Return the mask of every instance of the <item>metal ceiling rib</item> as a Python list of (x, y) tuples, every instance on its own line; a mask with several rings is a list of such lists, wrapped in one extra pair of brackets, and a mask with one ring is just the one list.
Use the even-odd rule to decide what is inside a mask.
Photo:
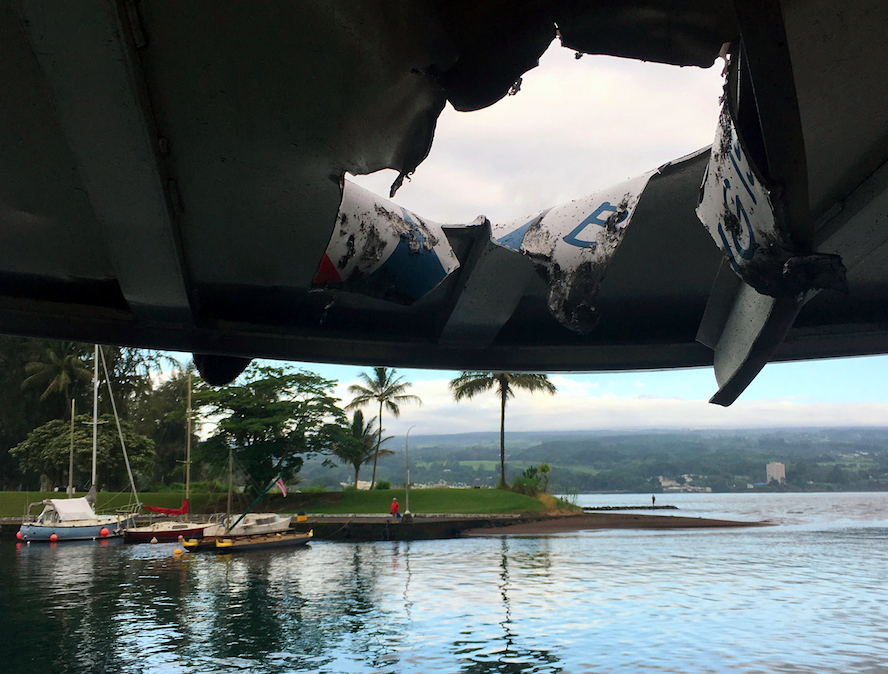
[(94, 214), (102, 227), (118, 284), (135, 316), (149, 320), (189, 322), (191, 313), (179, 247), (167, 196), (168, 187), (158, 168), (158, 143), (128, 27), (124, 24), (117, 5), (98, 0), (61, 4), (36, 0), (25, 0), (19, 4), (23, 24), (50, 93)]

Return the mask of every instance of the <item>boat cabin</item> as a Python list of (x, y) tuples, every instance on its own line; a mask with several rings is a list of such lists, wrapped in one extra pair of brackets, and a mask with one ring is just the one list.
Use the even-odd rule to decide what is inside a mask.
[(54, 524), (95, 519), (96, 515), (91, 504), (83, 497), (70, 499), (49, 499), (31, 504), (29, 508), (29, 515), (32, 508), (39, 505), (44, 505), (44, 510), (35, 518), (38, 524), (50, 525)]

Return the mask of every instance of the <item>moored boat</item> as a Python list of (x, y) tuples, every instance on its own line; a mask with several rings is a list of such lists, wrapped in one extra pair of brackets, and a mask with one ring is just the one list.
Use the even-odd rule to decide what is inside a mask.
[(32, 521), (24, 521), (17, 535), (18, 539), (24, 541), (49, 541), (90, 540), (120, 536), (123, 529), (131, 519), (131, 515), (124, 514), (110, 515), (97, 515), (88, 501), (84, 498), (71, 498), (69, 499), (49, 499), (31, 504), (28, 512), (35, 506), (43, 505), (45, 509)]
[(265, 547), (276, 547), (288, 544), (297, 544), (307, 541), (312, 536), (288, 531), (292, 517), (288, 515), (282, 516), (275, 512), (255, 513), (249, 512), (268, 491), (274, 485), (280, 483), (279, 478), (271, 482), (242, 514), (235, 519), (232, 513), (233, 475), (233, 451), (229, 446), (229, 466), (228, 501), (225, 519), (220, 523), (205, 527), (201, 539), (194, 538), (182, 541), (186, 551), (191, 551), (221, 548), (254, 549), (258, 545)]
[(231, 536), (213, 536), (200, 539), (187, 539), (183, 541), (183, 546), (187, 552), (206, 551), (211, 551), (219, 553), (230, 553), (247, 551), (301, 546), (306, 544), (313, 538), (313, 530), (307, 533), (290, 532), (267, 534)]
[(234, 522), (230, 516), (219, 524), (210, 525), (205, 528), (203, 534), (206, 537), (248, 536), (283, 533), (289, 529), (292, 515), (282, 515), (268, 511), (267, 513), (247, 513), (241, 516)]
[[(139, 526), (127, 527), (123, 533), (125, 542), (136, 543), (168, 542), (186, 538), (203, 537), (205, 528), (211, 523), (176, 520), (166, 520)], [(175, 509), (147, 506), (142, 506), (147, 510), (162, 515), (177, 516), (181, 517), (188, 515), (190, 504), (191, 429), (192, 412), (191, 399), (191, 375), (190, 370), (188, 374), (186, 432), (186, 456), (185, 460), (186, 476), (184, 500), (180, 508)]]
[[(93, 507), (96, 500), (97, 482), (97, 450), (99, 367), (100, 354), (104, 365), (109, 398), (117, 425), (124, 461), (135, 501), (134, 510), (138, 510), (140, 505), (133, 475), (131, 470), (103, 353), (97, 343), (94, 348), (93, 371), (92, 467), (90, 489), (86, 497), (74, 498), (73, 476), (74, 458), (74, 407), (72, 401), (71, 420), (71, 443), (69, 463), (68, 499), (49, 499), (29, 504), (21, 526), (16, 535), (20, 541), (45, 541), (50, 542), (80, 540), (91, 540), (120, 536), (125, 528), (133, 524), (133, 510), (119, 511), (112, 515), (97, 515)], [(31, 513), (35, 506), (43, 505), (43, 511), (35, 518)]]
[(123, 531), (124, 541), (132, 543), (149, 543), (153, 540), (160, 542), (170, 542), (177, 541), (180, 537), (185, 538), (203, 537), (205, 528), (210, 525), (206, 523), (183, 522), (179, 521), (163, 521), (141, 526), (129, 526)]

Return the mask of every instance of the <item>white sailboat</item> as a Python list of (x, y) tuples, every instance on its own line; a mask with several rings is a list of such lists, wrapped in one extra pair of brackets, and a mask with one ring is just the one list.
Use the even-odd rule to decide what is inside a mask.
[[(100, 355), (99, 346), (95, 344), (94, 357), (93, 400), (93, 440), (91, 486), (87, 497), (73, 498), (73, 457), (69, 469), (68, 499), (48, 499), (30, 504), (24, 520), (16, 537), (22, 541), (45, 541), (49, 542), (109, 538), (120, 536), (127, 523), (131, 523), (133, 515), (129, 513), (119, 513), (112, 515), (97, 515), (92, 507), (95, 502), (97, 471), (97, 446), (98, 364)], [(116, 410), (109, 383), (109, 391), (126, 464), (134, 495), (136, 491)], [(43, 511), (33, 520), (30, 512), (38, 506), (43, 506)], [(73, 454), (73, 429), (72, 425), (72, 458)], [(108, 369), (105, 364), (106, 379)], [(138, 495), (135, 503), (138, 507)], [(72, 403), (72, 424), (73, 420), (73, 407)]]

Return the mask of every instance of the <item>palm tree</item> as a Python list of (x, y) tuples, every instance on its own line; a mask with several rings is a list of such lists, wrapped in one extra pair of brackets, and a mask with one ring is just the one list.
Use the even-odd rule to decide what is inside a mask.
[(35, 355), (25, 366), (25, 372), (29, 375), (22, 383), (22, 390), (33, 385), (47, 386), (39, 398), (43, 400), (54, 394), (64, 394), (66, 409), (70, 409), (72, 389), (78, 381), (91, 381), (93, 374), (83, 360), (84, 350), (81, 344), (70, 342), (60, 342), (47, 340)]
[(348, 391), (355, 396), (351, 403), (344, 408), (347, 411), (363, 406), (374, 401), (379, 403), (379, 426), (371, 482), (371, 490), (375, 484), (376, 469), (382, 438), (382, 415), (384, 406), (395, 418), (400, 415), (400, 404), (415, 403), (421, 405), (423, 401), (417, 396), (404, 393), (411, 384), (402, 381), (403, 377), (395, 377), (396, 370), (383, 367), (376, 367), (372, 376), (363, 371), (358, 375), (365, 385), (357, 384), (350, 385)]
[[(365, 425), (362, 412), (358, 410), (354, 412), (352, 424), (346, 429), (330, 444), (330, 450), (334, 456), (344, 463), (349, 463), (355, 468), (355, 487), (357, 488), (359, 480), (359, 471), (361, 466), (373, 459), (376, 454), (377, 431), (374, 427), (377, 418), (370, 419)], [(393, 451), (386, 449), (379, 449), (379, 456), (394, 455)], [(392, 435), (381, 440), (384, 442), (392, 438)]]
[(542, 391), (551, 394), (555, 394), (557, 390), (545, 374), (536, 374), (478, 371), (463, 372), (456, 378), (450, 382), (450, 388), (455, 400), (470, 399), (481, 393), (488, 391), (495, 387), (501, 401), (500, 448), (501, 475), (500, 486), (506, 486), (504, 463), (505, 459), (504, 443), (505, 427), (505, 413), (507, 400), (515, 396), (514, 389), (523, 389), (531, 392)]

